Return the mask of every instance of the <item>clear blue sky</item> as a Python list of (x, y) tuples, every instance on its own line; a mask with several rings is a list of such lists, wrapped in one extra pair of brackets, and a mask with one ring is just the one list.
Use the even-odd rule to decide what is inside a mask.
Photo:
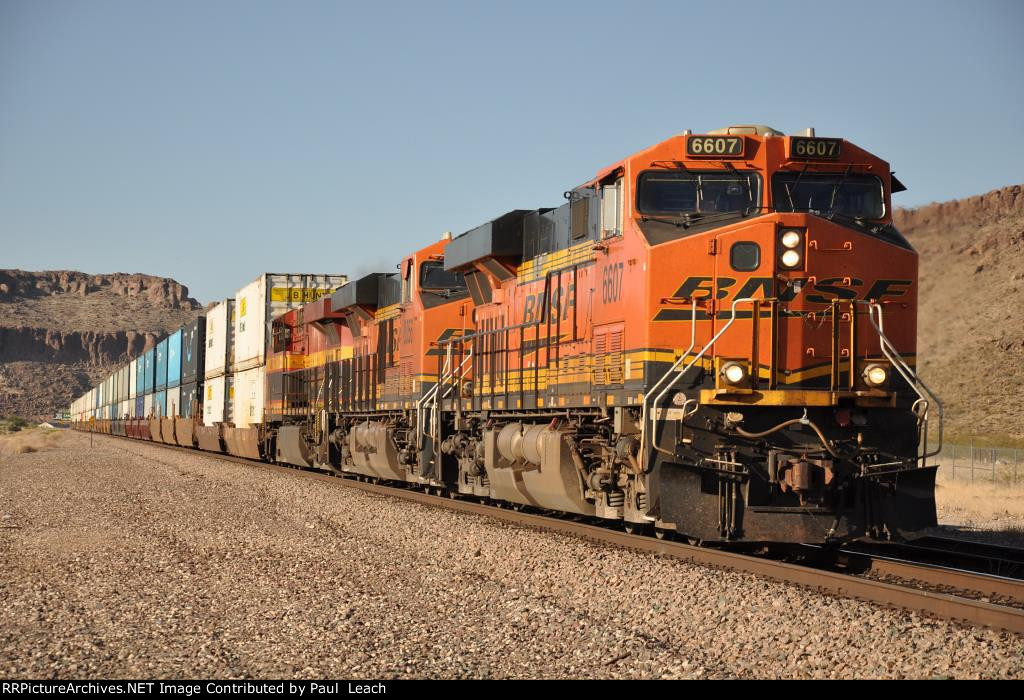
[(702, 131), (733, 123), (766, 123), (789, 133), (813, 125), (821, 136), (843, 136), (888, 159), (910, 190), (896, 197), (902, 207), (966, 196), (1024, 181), (1024, 3), (1019, 0), (956, 2), (535, 2), (317, 2), (81, 0), (0, 0), (0, 267), (142, 272), (177, 278), (204, 302), (230, 294), (263, 270), (363, 273), (393, 269), (400, 255), (452, 229), (456, 234), (509, 209), (557, 205), (564, 190), (590, 177), (597, 169), (686, 128)]

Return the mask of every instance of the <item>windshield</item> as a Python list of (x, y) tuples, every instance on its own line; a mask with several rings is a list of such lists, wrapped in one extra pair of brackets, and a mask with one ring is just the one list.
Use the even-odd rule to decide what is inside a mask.
[(834, 174), (787, 172), (775, 174), (772, 178), (773, 198), (775, 210), (781, 212), (804, 211), (824, 216), (837, 214), (866, 219), (878, 219), (884, 216), (883, 186), (879, 178), (873, 176)]
[(724, 212), (748, 213), (760, 208), (760, 178), (756, 173), (727, 171), (700, 172), (699, 171), (650, 171), (642, 173), (639, 177), (637, 207), (641, 213), (666, 215), (719, 213)]
[(446, 271), (442, 262), (430, 261), (423, 264), (421, 268), (420, 288), (428, 291), (437, 290), (462, 290), (467, 288), (462, 272)]

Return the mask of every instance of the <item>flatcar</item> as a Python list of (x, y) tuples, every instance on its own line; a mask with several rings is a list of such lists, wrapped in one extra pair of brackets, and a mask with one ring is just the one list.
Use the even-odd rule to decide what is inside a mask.
[(933, 433), (941, 443), (942, 405), (916, 374), (917, 254), (892, 223), (892, 194), (904, 188), (885, 161), (845, 139), (785, 134), (765, 126), (733, 126), (703, 134), (681, 133), (613, 164), (566, 192), (561, 207), (510, 211), (453, 239), (442, 239), (398, 261), (398, 272), (371, 274), (275, 319), (268, 340), (267, 386), (259, 453), (265, 459), (412, 485), (451, 494), (617, 522), (629, 530), (678, 535), (698, 542), (836, 542), (862, 537), (902, 539), (935, 524)]

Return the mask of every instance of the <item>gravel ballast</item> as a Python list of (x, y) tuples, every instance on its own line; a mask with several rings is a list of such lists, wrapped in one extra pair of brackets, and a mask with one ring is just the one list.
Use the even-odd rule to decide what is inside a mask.
[(377, 495), (290, 474), (282, 474), (120, 439), (69, 433), (45, 452), (0, 456), (0, 676), (8, 678), (183, 677), (353, 677), (357, 678), (602, 677), (730, 678), (735, 677), (1024, 677), (1024, 637), (936, 620), (817, 593), (743, 574), (724, 572)]

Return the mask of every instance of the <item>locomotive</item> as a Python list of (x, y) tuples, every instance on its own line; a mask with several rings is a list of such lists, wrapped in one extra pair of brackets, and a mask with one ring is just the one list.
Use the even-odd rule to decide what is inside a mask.
[[(274, 319), (267, 338), (266, 398), (259, 436), (260, 456), (276, 462), (410, 485), (440, 493), (618, 522), (630, 531), (651, 531), (701, 542), (838, 542), (861, 537), (901, 539), (936, 524), (934, 456), (941, 444), (942, 405), (915, 373), (918, 255), (892, 224), (891, 195), (905, 189), (884, 161), (849, 141), (753, 125), (677, 135), (613, 164), (564, 194), (565, 203), (555, 208), (513, 210), (452, 239), (450, 235), (400, 259), (396, 272), (370, 274)], [(939, 446), (928, 447), (929, 433), (937, 431)]]

